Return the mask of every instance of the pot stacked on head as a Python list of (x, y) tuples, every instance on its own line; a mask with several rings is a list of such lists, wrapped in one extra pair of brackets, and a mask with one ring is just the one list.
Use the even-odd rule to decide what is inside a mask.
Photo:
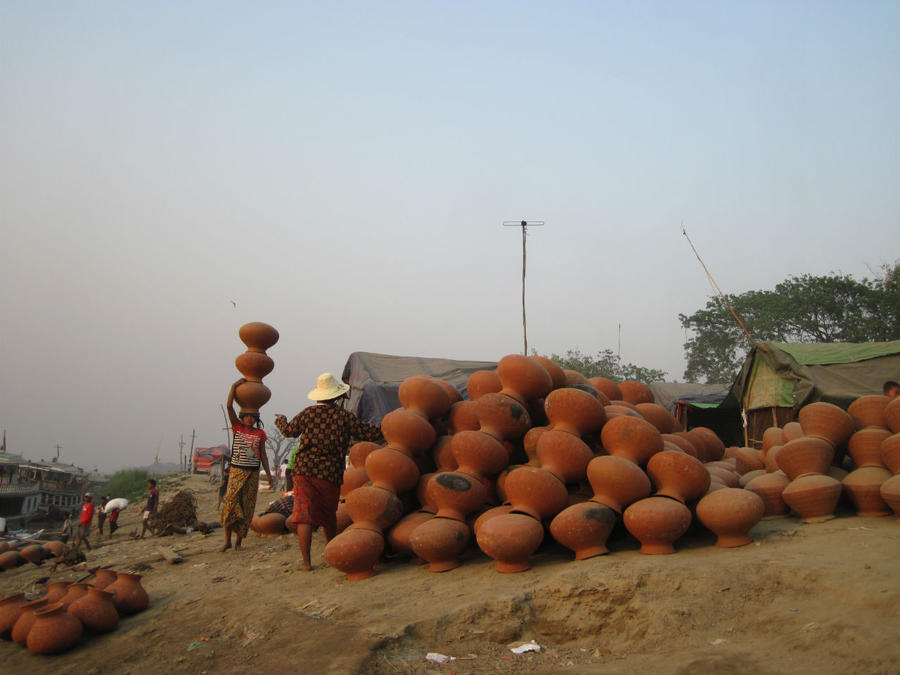
[(881, 486), (891, 478), (891, 472), (884, 465), (881, 454), (882, 443), (893, 435), (887, 427), (885, 412), (890, 400), (887, 396), (877, 395), (859, 397), (849, 405), (848, 412), (858, 428), (849, 438), (848, 450), (857, 468), (842, 479), (842, 483), (859, 516), (885, 516), (891, 514), (891, 509), (881, 495)]
[(260, 409), (271, 398), (271, 392), (261, 380), (274, 369), (274, 362), (265, 351), (275, 345), (279, 338), (278, 331), (270, 325), (260, 322), (252, 322), (243, 325), (239, 330), (239, 337), (247, 347), (247, 351), (238, 356), (235, 361), (236, 369), (248, 380), (235, 389), (235, 398), (239, 405), (242, 413), (258, 413)]
[(414, 376), (403, 381), (398, 392), (402, 407), (387, 414), (382, 421), (381, 429), (387, 443), (385, 447), (374, 449), (365, 454), (364, 470), (370, 482), (350, 491), (345, 497), (345, 507), (352, 524), (328, 543), (325, 549), (325, 559), (332, 566), (346, 573), (351, 581), (374, 576), (374, 566), (383, 552), (385, 543), (384, 531), (396, 523), (403, 515), (403, 504), (399, 495), (413, 490), (419, 482), (420, 472), (414, 458), (429, 451), (438, 436), (430, 420), (446, 415), (450, 408), (451, 400), (446, 389), (431, 378), (424, 376)]
[(895, 514), (900, 515), (900, 398), (895, 398), (885, 407), (885, 420), (893, 434), (881, 442), (880, 453), (883, 464), (894, 475), (881, 484), (879, 492), (881, 497), (888, 506), (893, 510)]

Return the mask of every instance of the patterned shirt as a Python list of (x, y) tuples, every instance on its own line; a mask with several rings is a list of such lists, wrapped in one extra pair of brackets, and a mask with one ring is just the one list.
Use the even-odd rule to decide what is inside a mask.
[(264, 431), (238, 423), (233, 428), (232, 454), (230, 464), (238, 468), (255, 470), (260, 468), (260, 456), (263, 451), (267, 436)]
[(344, 459), (352, 438), (359, 440), (377, 441), (383, 438), (379, 427), (367, 424), (348, 411), (330, 404), (318, 404), (304, 409), (289, 422), (282, 418), (276, 418), (276, 426), (285, 437), (296, 437), (302, 434), (300, 444), (295, 457), (293, 472), (309, 477), (327, 480), (339, 485), (342, 481), (344, 469)]

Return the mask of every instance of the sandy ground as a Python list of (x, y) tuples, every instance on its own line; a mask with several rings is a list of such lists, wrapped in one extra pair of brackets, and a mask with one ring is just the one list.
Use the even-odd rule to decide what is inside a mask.
[[(536, 554), (531, 571), (509, 575), (495, 573), (493, 561), (472, 548), (460, 568), (440, 575), (404, 561), (383, 563), (373, 579), (350, 583), (339, 570), (321, 566), (323, 539), (318, 532), (313, 542), (314, 572), (293, 571), (299, 552), (292, 537), (247, 538), (244, 551), (220, 553), (222, 531), (133, 541), (126, 537), (140, 523), (137, 512), (123, 513), (117, 539), (88, 553), (88, 565), (140, 571), (152, 604), (146, 612), (123, 620), (112, 634), (88, 638), (72, 651), (53, 657), (35, 657), (13, 643), (0, 643), (0, 671), (12, 673), (269, 673), (481, 673), (504, 672), (577, 673), (895, 673), (900, 672), (900, 577), (897, 560), (900, 549), (900, 522), (893, 518), (859, 518), (844, 506), (836, 520), (808, 526), (791, 517), (764, 521), (751, 531), (756, 543), (737, 549), (716, 549), (713, 536), (697, 525), (679, 541), (676, 555), (645, 556), (623, 528), (612, 533), (609, 555), (573, 563), (570, 551), (550, 541)], [(62, 567), (53, 575), (46, 563), (0, 574), (0, 596), (22, 590), (43, 591), (39, 579), (76, 581), (86, 572)], [(215, 491), (203, 477), (190, 477), (183, 484), (197, 491), (201, 520), (216, 520)], [(157, 554), (160, 545), (176, 549), (187, 559), (183, 564), (169, 565)], [(534, 639), (543, 648), (540, 653), (512, 654), (510, 644)], [(442, 666), (425, 660), (430, 651), (456, 657)], [(261, 491), (259, 506), (264, 507), (273, 494)], [(176, 490), (171, 486), (161, 492), (163, 501)]]

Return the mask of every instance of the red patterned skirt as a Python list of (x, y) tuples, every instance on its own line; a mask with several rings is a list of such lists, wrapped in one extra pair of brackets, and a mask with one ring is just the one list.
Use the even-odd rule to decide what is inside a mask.
[(292, 474), (294, 502), (292, 516), (292, 521), (298, 524), (318, 524), (324, 528), (332, 530), (336, 529), (336, 514), (340, 493), (340, 485), (327, 480), (295, 474)]

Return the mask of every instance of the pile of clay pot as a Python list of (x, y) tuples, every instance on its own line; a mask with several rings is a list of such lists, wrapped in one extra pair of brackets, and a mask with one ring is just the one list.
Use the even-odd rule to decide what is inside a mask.
[(468, 401), (447, 383), (424, 376), (409, 377), (399, 387), (400, 408), (386, 415), (381, 425), (387, 446), (361, 442), (350, 449), (350, 467), (345, 471), (338, 517), (339, 534), (325, 546), (325, 560), (353, 581), (371, 577), (388, 546), (396, 558), (406, 556), (427, 562), (429, 571), (440, 572), (456, 568), (472, 537), (481, 551), (495, 560), (499, 572), (517, 572), (529, 569), (531, 557), (548, 534), (573, 551), (576, 561), (609, 552), (605, 541), (620, 520), (648, 554), (675, 553), (674, 545), (696, 518), (717, 535), (719, 546), (740, 546), (751, 542), (747, 532), (764, 516), (765, 505), (756, 493), (738, 488), (737, 459), (723, 459), (726, 447), (713, 431), (702, 427), (683, 432), (669, 412), (653, 402), (652, 392), (643, 383), (583, 377), (539, 356), (509, 355), (500, 360), (496, 371), (474, 372), (467, 381)]
[[(742, 473), (741, 482), (746, 489), (758, 493), (764, 502), (766, 516), (783, 516), (792, 510), (806, 523), (822, 522), (832, 518), (842, 497), (846, 497), (859, 516), (888, 516), (892, 512), (900, 514), (900, 400), (878, 395), (867, 395), (854, 400), (846, 410), (826, 402), (809, 403), (798, 411), (798, 421), (786, 423), (783, 428), (771, 427), (764, 432), (761, 451), (743, 447), (736, 452), (737, 468)], [(834, 464), (836, 456), (842, 457), (846, 449), (853, 463), (851, 473)]]
[(65, 651), (78, 643), (84, 634), (98, 634), (113, 631), (118, 625), (120, 617), (142, 612), (149, 605), (149, 597), (140, 582), (141, 575), (98, 569), (91, 584), (62, 582), (48, 583), (46, 595), (29, 601), (25, 593), (18, 593), (0, 600), (0, 638), (13, 641), (36, 654), (53, 654)]
[(4, 572), (29, 563), (40, 565), (44, 560), (63, 556), (68, 549), (67, 545), (60, 541), (36, 542), (12, 542), (0, 541), (0, 571)]

